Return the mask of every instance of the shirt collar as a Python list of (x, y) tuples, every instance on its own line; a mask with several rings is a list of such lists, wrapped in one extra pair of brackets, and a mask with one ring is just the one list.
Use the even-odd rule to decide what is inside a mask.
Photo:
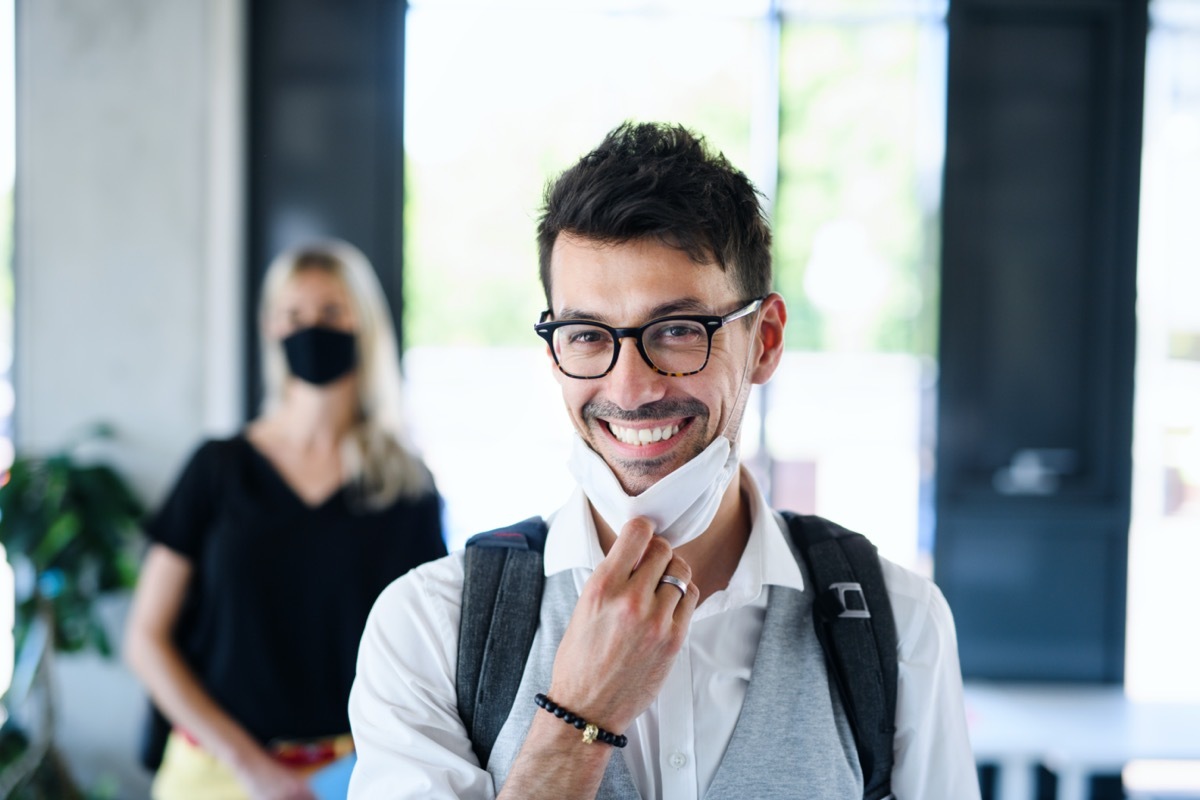
[(549, 529), (544, 554), (544, 571), (547, 576), (569, 569), (578, 568), (593, 570), (597, 567), (604, 556), (588, 503), (581, 487), (577, 486), (566, 503), (548, 519)]
[[(782, 521), (771, 509), (752, 475), (743, 465), (740, 474), (740, 484), (750, 504), (751, 530), (746, 547), (727, 588), (707, 599), (704, 606), (715, 605), (713, 612), (743, 605), (758, 598), (765, 585), (778, 585), (804, 591), (802, 574), (787, 540)], [(581, 488), (577, 487), (568, 500), (548, 521), (549, 529), (544, 556), (544, 570), (547, 575), (571, 569), (594, 570), (604, 558), (589, 505)]]

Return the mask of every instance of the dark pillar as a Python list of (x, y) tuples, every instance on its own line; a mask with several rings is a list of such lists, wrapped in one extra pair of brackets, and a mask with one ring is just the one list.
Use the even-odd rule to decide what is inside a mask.
[(979, 678), (1119, 682), (1123, 679), (1126, 569), (1130, 506), (1136, 245), (1147, 10), (1145, 0), (953, 0), (950, 7), (947, 130), (943, 230), (935, 575), (956, 614), (964, 675)]
[(403, 229), (402, 204), (403, 171), (402, 118), (404, 4), (401, 0), (252, 0), (248, 5), (248, 181), (249, 185), (247, 327), (247, 411), (252, 417), (259, 401), (257, 303), (261, 279), (271, 258), (285, 248), (316, 237), (341, 237), (362, 249), (378, 271), (396, 324), (400, 325), (402, 302), (401, 264)]

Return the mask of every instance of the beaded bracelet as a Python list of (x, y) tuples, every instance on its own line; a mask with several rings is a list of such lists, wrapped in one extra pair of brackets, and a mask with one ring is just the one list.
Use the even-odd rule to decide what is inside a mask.
[(615, 734), (590, 723), (551, 700), (546, 694), (538, 693), (534, 699), (535, 704), (583, 732), (582, 739), (584, 743), (592, 743), (598, 741), (619, 748), (625, 747), (627, 743), (627, 737), (622, 734)]

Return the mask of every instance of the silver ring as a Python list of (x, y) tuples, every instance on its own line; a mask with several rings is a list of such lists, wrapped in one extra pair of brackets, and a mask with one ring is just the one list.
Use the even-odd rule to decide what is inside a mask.
[(679, 590), (682, 596), (686, 597), (688, 585), (685, 581), (673, 576), (664, 574), (660, 579), (659, 584), (667, 584), (671, 585)]

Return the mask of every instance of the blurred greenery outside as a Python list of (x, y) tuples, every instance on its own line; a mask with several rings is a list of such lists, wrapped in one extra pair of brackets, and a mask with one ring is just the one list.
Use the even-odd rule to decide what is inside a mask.
[[(918, 202), (916, 151), (919, 36), (915, 24), (891, 23), (863, 28), (785, 26), (783, 30), (781, 100), (780, 187), (774, 216), (776, 283), (790, 310), (789, 346), (809, 350), (866, 350), (934, 355), (936, 267), (932, 245), (936, 236), (936, 209), (921, 209)], [(861, 234), (862, 254), (877, 261), (879, 270), (849, 274), (847, 288), (880, 295), (876, 307), (849, 307), (843, 313), (863, 329), (854, 337), (834, 313), (820, 309), (811, 296), (817, 289), (809, 272), (821, 230), (836, 221), (847, 223), (849, 235)], [(836, 263), (836, 270), (849, 270), (850, 264)], [(857, 276), (868, 280), (855, 286)]]
[[(408, 137), (406, 161), (405, 258), (405, 340), (408, 345), (535, 345), (530, 327), (545, 304), (537, 278), (535, 228), (543, 184), (597, 143), (605, 132), (623, 119), (679, 121), (697, 131), (753, 179), (754, 96), (769, 65), (761, 53), (768, 30), (765, 19), (692, 15), (633, 16), (629, 15), (495, 15), (465, 26), (450, 13), (416, 8), (409, 12), (410, 65), (419, 63), (421, 74), (409, 74), (408, 119), (434, 119), (443, 139), (432, 154), (424, 133)], [(889, 17), (873, 24), (783, 23), (780, 49), (778, 186), (773, 209), (776, 285), (789, 304), (788, 346), (798, 350), (898, 352), (931, 355), (936, 351), (936, 208), (923, 208), (918, 189), (918, 163), (919, 63), (923, 21)], [(457, 45), (450, 50), (423, 49), (422, 43), (450, 35)], [(590, 30), (590, 38), (563, 36), (562, 30)], [(847, 253), (863, 263), (840, 265)], [(436, 82), (436, 98), (423, 95)], [(421, 81), (427, 70), (439, 80)]]

